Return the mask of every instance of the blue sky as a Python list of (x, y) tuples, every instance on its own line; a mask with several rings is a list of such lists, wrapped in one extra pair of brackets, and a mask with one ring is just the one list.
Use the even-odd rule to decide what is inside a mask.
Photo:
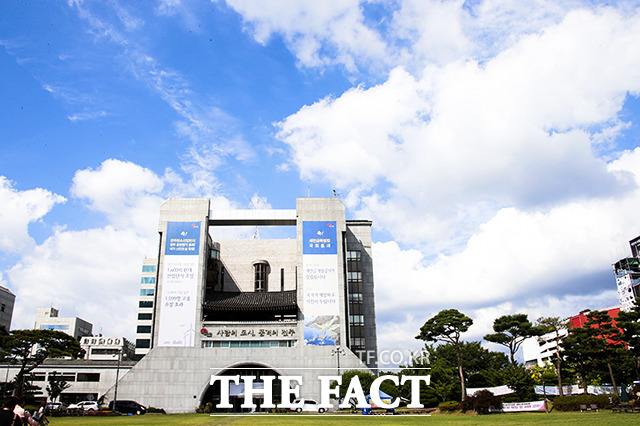
[[(339, 0), (328, 1), (167, 0), (134, 2), (64, 1), (1, 2), (0, 11), (0, 283), (18, 295), (13, 328), (31, 327), (37, 306), (56, 305), (63, 315), (77, 315), (94, 323), (96, 332), (134, 337), (141, 259), (156, 254), (158, 205), (167, 197), (211, 197), (215, 208), (295, 208), (295, 197), (340, 194), (350, 217), (372, 219), (380, 348), (417, 347), (414, 337), (424, 321), (441, 309), (456, 307), (476, 320), (466, 338), (480, 339), (499, 315), (522, 312), (534, 317), (571, 315), (586, 308), (601, 308), (618, 304), (611, 264), (629, 253), (627, 241), (640, 234), (637, 212), (640, 205), (640, 46), (640, 2), (535, 1)], [(264, 230), (259, 234), (265, 238), (277, 231)]]

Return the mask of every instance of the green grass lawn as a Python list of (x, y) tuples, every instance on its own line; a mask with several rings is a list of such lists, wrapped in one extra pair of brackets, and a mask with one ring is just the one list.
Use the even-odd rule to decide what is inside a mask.
[(294, 413), (277, 415), (249, 414), (238, 416), (211, 417), (207, 414), (147, 415), (141, 416), (97, 417), (51, 417), (50, 421), (52, 426), (63, 425), (132, 425), (222, 425), (233, 424), (233, 426), (254, 425), (321, 425), (366, 424), (387, 425), (438, 424), (454, 425), (459, 424), (472, 425), (479, 424), (503, 424), (514, 425), (539, 423), (562, 425), (601, 425), (605, 424), (628, 425), (640, 425), (640, 414), (624, 413), (613, 413), (609, 411), (599, 412), (553, 412), (549, 414), (541, 413), (518, 413), (496, 414), (482, 416), (456, 413), (452, 414), (415, 415), (404, 415), (388, 416), (378, 415), (336, 415), (320, 414), (303, 415)]

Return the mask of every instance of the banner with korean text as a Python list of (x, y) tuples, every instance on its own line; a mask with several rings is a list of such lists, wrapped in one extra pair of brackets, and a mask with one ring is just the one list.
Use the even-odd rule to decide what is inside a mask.
[(159, 316), (158, 346), (187, 347), (193, 347), (195, 343), (195, 329), (198, 280), (198, 270), (201, 222), (168, 222), (165, 241), (164, 260), (162, 279), (162, 294), (157, 300), (160, 305)]
[(340, 328), (338, 264), (337, 249), (338, 245), (335, 221), (304, 221), (303, 226), (303, 246), (304, 338), (306, 345), (339, 345)]

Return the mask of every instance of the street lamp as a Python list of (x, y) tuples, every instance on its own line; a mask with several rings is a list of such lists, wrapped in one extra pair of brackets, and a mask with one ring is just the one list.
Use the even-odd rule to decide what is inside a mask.
[(340, 355), (344, 356), (347, 353), (339, 346), (338, 346), (334, 349), (332, 349), (331, 354), (331, 356), (337, 356), (337, 364), (338, 376), (340, 376)]
[(116, 377), (114, 394), (114, 398), (112, 411), (115, 415), (116, 410), (117, 392), (118, 388), (119, 372), (121, 360), (122, 358), (126, 358), (126, 354), (122, 353), (124, 348), (121, 348), (118, 353), (118, 360), (116, 373)]

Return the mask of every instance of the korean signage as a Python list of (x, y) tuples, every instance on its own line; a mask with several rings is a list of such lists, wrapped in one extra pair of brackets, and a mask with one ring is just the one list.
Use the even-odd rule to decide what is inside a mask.
[(201, 329), (201, 334), (206, 337), (225, 338), (236, 340), (259, 338), (263, 339), (287, 337), (289, 338), (297, 336), (295, 327), (275, 327), (271, 328), (253, 327), (222, 327), (208, 326), (208, 327)]
[(167, 222), (162, 280), (162, 294), (158, 301), (160, 314), (159, 319), (158, 346), (194, 347), (195, 341), (195, 328), (198, 279), (198, 271), (201, 222)]
[(338, 297), (339, 293), (336, 221), (304, 221), (303, 226), (303, 279), (304, 301), (304, 337), (306, 345), (338, 345), (340, 326)]

